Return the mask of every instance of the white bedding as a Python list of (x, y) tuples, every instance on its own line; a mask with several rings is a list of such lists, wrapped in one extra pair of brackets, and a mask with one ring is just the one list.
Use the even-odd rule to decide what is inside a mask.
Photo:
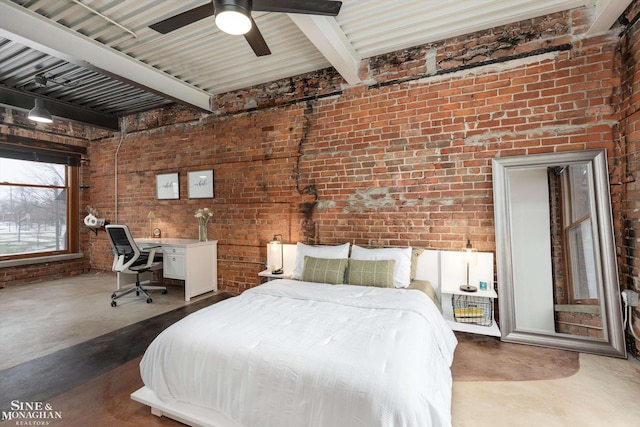
[(148, 348), (140, 364), (143, 382), (164, 402), (185, 402), (221, 413), (240, 426), (280, 427), (415, 426), (450, 426), (451, 376), (450, 368), (457, 340), (433, 302), (422, 292), (413, 290), (318, 284), (283, 279), (267, 283), (192, 314), (163, 331)]

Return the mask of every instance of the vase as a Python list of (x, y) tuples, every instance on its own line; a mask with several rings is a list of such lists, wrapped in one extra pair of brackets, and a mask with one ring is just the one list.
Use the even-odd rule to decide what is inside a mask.
[(199, 241), (203, 242), (208, 240), (207, 235), (207, 228), (206, 224), (199, 224)]

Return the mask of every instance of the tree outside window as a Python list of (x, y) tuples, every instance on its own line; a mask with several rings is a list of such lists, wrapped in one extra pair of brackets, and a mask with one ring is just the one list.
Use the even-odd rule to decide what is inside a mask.
[(77, 167), (61, 164), (0, 157), (0, 259), (17, 258), (68, 252), (70, 247), (69, 224), (70, 195), (77, 195), (77, 191), (69, 187), (72, 183), (77, 182)]

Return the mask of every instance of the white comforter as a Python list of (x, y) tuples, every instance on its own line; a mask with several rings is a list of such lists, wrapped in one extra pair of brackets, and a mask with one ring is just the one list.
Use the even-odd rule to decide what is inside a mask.
[(218, 411), (241, 426), (305, 427), (447, 426), (451, 424), (450, 407), (452, 382), (450, 368), (457, 340), (432, 301), (420, 291), (311, 283), (288, 280), (277, 280), (246, 291), (240, 296), (223, 301), (192, 314), (163, 331), (148, 348), (140, 364), (143, 382), (164, 402), (184, 402)]

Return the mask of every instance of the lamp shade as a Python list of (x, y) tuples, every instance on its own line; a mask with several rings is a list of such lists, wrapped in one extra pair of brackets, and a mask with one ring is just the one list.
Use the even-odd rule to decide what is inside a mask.
[(215, 0), (214, 4), (215, 22), (217, 27), (224, 32), (233, 35), (240, 35), (248, 33), (252, 26), (252, 21), (250, 17), (250, 6), (246, 0)]
[(275, 235), (272, 241), (269, 242), (267, 246), (267, 263), (268, 269), (272, 271), (272, 273), (277, 274), (281, 274), (283, 271), (283, 250), (282, 241), (277, 239), (278, 236), (282, 239), (281, 235)]
[(475, 248), (473, 248), (469, 238), (467, 242), (465, 249), (465, 263), (469, 265), (474, 266), (477, 262), (477, 253)]
[(52, 117), (49, 111), (45, 108), (43, 100), (39, 98), (35, 98), (35, 107), (29, 111), (28, 118), (31, 120), (43, 123), (52, 123), (53, 121)]

